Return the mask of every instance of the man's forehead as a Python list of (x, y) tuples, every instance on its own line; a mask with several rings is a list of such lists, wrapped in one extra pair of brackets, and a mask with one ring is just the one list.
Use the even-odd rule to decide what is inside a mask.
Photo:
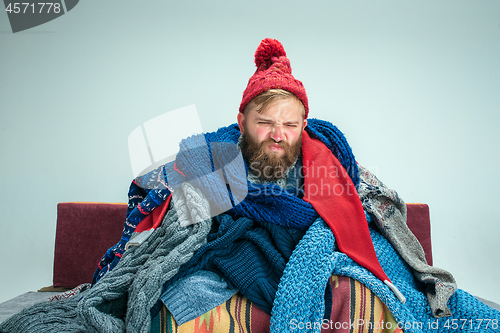
[(301, 109), (301, 102), (294, 98), (287, 98), (285, 99), (278, 99), (269, 103), (266, 107), (262, 107), (262, 105), (256, 104), (252, 105), (249, 111), (255, 114), (255, 117), (261, 119), (265, 118), (272, 119), (277, 115), (286, 116), (287, 119), (301, 121), (304, 117), (303, 113)]

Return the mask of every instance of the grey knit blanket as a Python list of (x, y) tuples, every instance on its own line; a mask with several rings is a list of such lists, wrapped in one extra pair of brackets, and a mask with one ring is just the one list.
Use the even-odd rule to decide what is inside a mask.
[[(186, 183), (174, 193), (175, 205), (168, 211), (161, 224), (141, 246), (129, 248), (124, 254), (118, 265), (90, 289), (78, 295), (60, 301), (39, 303), (8, 319), (0, 325), (0, 332), (10, 333), (77, 332), (138, 332), (145, 333), (150, 331), (150, 311), (159, 298), (163, 284), (176, 274), (180, 266), (188, 261), (199, 247), (206, 243), (206, 239), (211, 227), (209, 203), (197, 189)], [(186, 220), (199, 222), (193, 224)]]

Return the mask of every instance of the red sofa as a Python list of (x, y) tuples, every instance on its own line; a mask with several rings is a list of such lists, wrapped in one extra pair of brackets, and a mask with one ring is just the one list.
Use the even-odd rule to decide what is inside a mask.
[[(108, 248), (112, 246), (120, 240), (127, 209), (127, 205), (123, 203), (102, 203), (69, 202), (57, 204), (57, 223), (55, 245), (53, 282), (53, 288), (73, 288), (83, 283), (91, 282), (93, 274), (101, 258)], [(429, 206), (425, 204), (407, 204), (408, 214), (408, 226), (416, 236), (424, 248), (428, 263), (432, 265), (432, 257)]]

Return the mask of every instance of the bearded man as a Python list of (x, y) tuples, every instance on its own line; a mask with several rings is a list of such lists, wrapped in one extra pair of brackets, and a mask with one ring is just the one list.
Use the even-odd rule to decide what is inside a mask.
[(254, 98), (238, 116), (238, 123), (241, 133), (240, 147), (243, 157), (249, 164), (249, 170), (254, 178), (268, 181), (277, 182), (285, 178), (289, 169), (296, 163), (301, 151), (301, 144), (302, 132), (307, 124), (304, 107), (298, 98), (290, 92), (279, 89), (271, 89)]
[[(320, 332), (426, 332), (446, 332), (453, 322), (481, 324), (485, 320), (497, 328), (500, 314), (458, 288), (450, 273), (427, 264), (422, 247), (406, 225), (406, 206), (397, 193), (386, 188), (378, 179), (357, 163), (343, 134), (331, 123), (309, 118), (308, 100), (303, 84), (292, 76), (290, 62), (280, 42), (273, 39), (263, 39), (255, 54), (256, 70), (243, 93), (236, 124), (182, 141), (176, 160), (135, 179), (130, 187), (129, 204), (122, 239), (104, 255), (94, 276), (92, 288), (79, 295), (48, 305), (39, 305), (9, 319), (0, 326), (0, 332), (50, 332), (80, 331), (119, 332)], [(243, 162), (237, 163), (239, 151)]]

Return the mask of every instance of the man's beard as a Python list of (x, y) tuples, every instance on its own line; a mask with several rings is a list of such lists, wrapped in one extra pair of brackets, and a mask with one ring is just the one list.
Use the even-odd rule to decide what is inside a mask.
[(301, 135), (298, 139), (297, 142), (292, 145), (286, 143), (282, 141), (278, 143), (284, 151), (283, 157), (278, 155), (278, 154), (266, 152), (265, 148), (270, 144), (274, 144), (276, 142), (272, 139), (261, 142), (257, 142), (254, 140), (245, 132), (242, 136), (240, 144), (240, 147), (243, 157), (247, 162), (251, 172), (258, 177), (265, 180), (274, 182), (285, 177), (289, 168), (294, 164), (301, 151)]

